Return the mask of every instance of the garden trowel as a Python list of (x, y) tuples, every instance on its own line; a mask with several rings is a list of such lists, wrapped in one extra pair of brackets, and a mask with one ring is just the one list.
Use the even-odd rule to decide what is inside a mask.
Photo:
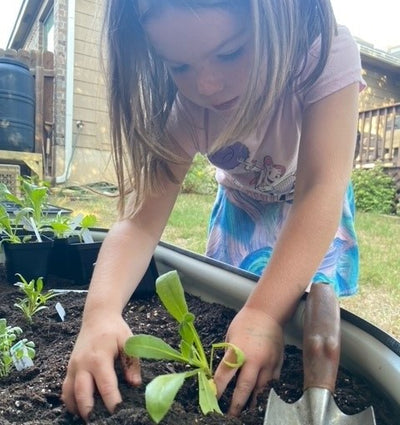
[(339, 364), (340, 352), (340, 308), (333, 288), (327, 284), (313, 284), (306, 300), (304, 316), (303, 343), (304, 392), (301, 398), (294, 403), (285, 403), (272, 388), (270, 392), (264, 421), (264, 425), (376, 425), (374, 412), (372, 407), (354, 415), (346, 415), (337, 406), (333, 396)]

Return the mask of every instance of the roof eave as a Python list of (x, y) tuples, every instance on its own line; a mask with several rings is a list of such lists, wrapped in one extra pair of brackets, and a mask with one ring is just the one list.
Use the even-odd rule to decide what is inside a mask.
[(363, 63), (367, 63), (377, 67), (382, 68), (391, 72), (400, 72), (400, 58), (398, 58), (385, 52), (371, 48), (366, 46), (360, 45), (360, 49), (361, 57)]
[(7, 47), (13, 49), (17, 50), (23, 48), (28, 36), (31, 31), (32, 27), (39, 12), (41, 6), (44, 0), (24, 0), (22, 4), (12, 32), (8, 41)]

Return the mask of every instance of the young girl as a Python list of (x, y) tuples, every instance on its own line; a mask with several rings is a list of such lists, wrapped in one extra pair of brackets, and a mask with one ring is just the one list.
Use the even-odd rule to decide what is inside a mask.
[[(355, 146), (359, 91), (363, 84), (358, 49), (347, 29), (336, 25), (329, 0), (108, 0), (105, 31), (108, 44), (107, 52), (113, 148), (121, 196), (121, 218), (110, 230), (102, 246), (88, 294), (80, 333), (71, 356), (63, 389), (63, 399), (68, 409), (86, 418), (93, 405), (93, 393), (96, 387), (110, 412), (121, 400), (113, 363), (131, 332), (120, 314), (144, 273), (165, 226), (195, 152), (205, 153), (216, 167), (219, 190), (210, 223), (207, 255), (260, 275), (259, 282), (230, 325), (226, 339), (245, 351), (246, 361), (239, 371), (220, 363), (214, 375), (219, 396), (236, 373), (238, 378), (228, 414), (238, 415), (246, 403), (264, 388), (269, 380), (279, 377), (283, 350), (283, 326), (291, 316), (300, 298), (310, 283), (330, 283), (340, 295), (350, 295), (357, 290), (358, 254), (353, 222), (354, 218), (353, 198), (349, 183)], [(135, 359), (124, 360), (125, 377), (133, 386), (141, 383), (139, 364)], [(234, 360), (233, 353), (227, 350), (224, 360)]]

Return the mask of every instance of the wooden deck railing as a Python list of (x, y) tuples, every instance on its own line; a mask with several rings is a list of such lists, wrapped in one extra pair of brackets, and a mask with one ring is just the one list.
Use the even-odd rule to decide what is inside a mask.
[(363, 111), (359, 113), (358, 134), (359, 142), (354, 163), (356, 167), (370, 167), (379, 161), (384, 167), (395, 168), (400, 167), (400, 103), (394, 105)]

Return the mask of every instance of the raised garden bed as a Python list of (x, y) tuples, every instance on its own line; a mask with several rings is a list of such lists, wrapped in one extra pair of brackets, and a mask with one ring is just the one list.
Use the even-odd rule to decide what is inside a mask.
[[(79, 329), (85, 293), (72, 292), (61, 294), (49, 302), (49, 309), (39, 312), (34, 318), (33, 324), (29, 325), (13, 305), (18, 295), (17, 288), (6, 283), (4, 271), (0, 266), (0, 317), (6, 317), (8, 324), (22, 327), (25, 337), (36, 342), (37, 352), (33, 367), (20, 372), (13, 370), (9, 377), (0, 380), (0, 425), (21, 424), (35, 425), (60, 424), (84, 424), (82, 420), (66, 412), (59, 398), (69, 356)], [(355, 373), (340, 367), (335, 401), (345, 414), (354, 414), (373, 404), (378, 425), (398, 425), (399, 421), (395, 397), (386, 396), (382, 388), (385, 384), (377, 385)], [(195, 382), (187, 382), (179, 393), (172, 410), (161, 424), (228, 424), (237, 425), (241, 424), (262, 425), (269, 389), (261, 396), (256, 409), (245, 409), (240, 418), (229, 418), (218, 415), (201, 416), (197, 404), (197, 387)], [(137, 333), (152, 333), (164, 337), (172, 346), (177, 344), (176, 324), (159, 304), (156, 296), (131, 302), (125, 310), (124, 315), (131, 328)], [(90, 424), (152, 424), (144, 406), (144, 384), (140, 389), (126, 386), (119, 372), (121, 389), (124, 401), (115, 413), (110, 416), (98, 398)], [(196, 325), (206, 348), (217, 340), (222, 340), (235, 311), (220, 305), (205, 303), (195, 296), (188, 295), (189, 308), (197, 316)], [(290, 329), (285, 359), (280, 380), (271, 384), (285, 401), (295, 401), (302, 393), (302, 369), (301, 350), (291, 345)], [(188, 287), (191, 293), (190, 282), (197, 287), (195, 272), (193, 276), (188, 276), (185, 263), (166, 247), (162, 247), (157, 259), (160, 272), (174, 264), (174, 259), (182, 265), (183, 282), (190, 281)], [(155, 376), (173, 370), (179, 370), (180, 366), (171, 363), (143, 361), (142, 371), (145, 384)], [(66, 311), (65, 323), (61, 321), (54, 307), (56, 302), (60, 302)], [(232, 392), (232, 386), (226, 393), (220, 403), (222, 410), (226, 410)], [(345, 352), (344, 361), (350, 365), (358, 362)], [(53, 287), (63, 287), (65, 282), (52, 280), (49, 284)], [(226, 304), (235, 304), (234, 295), (226, 294)], [(211, 278), (207, 266), (203, 270), (203, 281)], [(219, 299), (217, 288), (214, 294), (208, 292), (208, 296)], [(75, 290), (84, 289), (74, 285)], [(387, 366), (377, 365), (381, 370)], [(170, 261), (169, 254), (174, 258)]]

